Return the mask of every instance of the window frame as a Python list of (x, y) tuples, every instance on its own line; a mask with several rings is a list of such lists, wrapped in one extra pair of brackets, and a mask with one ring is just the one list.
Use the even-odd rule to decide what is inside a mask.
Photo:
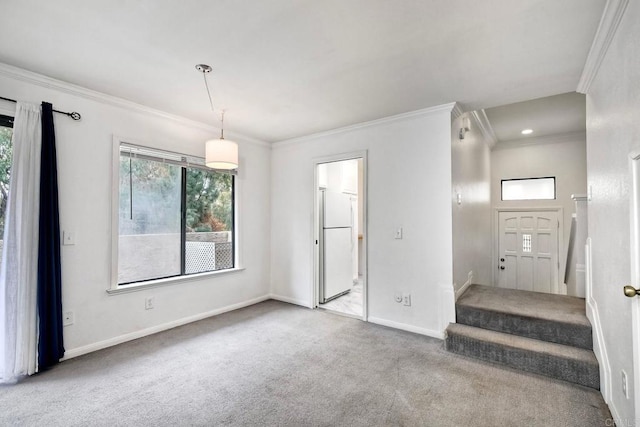
[[(232, 255), (233, 267), (231, 268), (195, 273), (183, 274), (144, 280), (122, 284), (118, 283), (119, 213), (120, 167), (121, 145), (133, 146), (143, 150), (145, 149), (183, 156), (192, 159), (204, 160), (202, 158), (192, 155), (173, 152), (159, 148), (154, 148), (149, 144), (140, 143), (129, 138), (125, 138), (114, 135), (112, 147), (112, 177), (111, 210), (111, 272), (110, 283), (107, 293), (112, 294), (127, 293), (152, 287), (161, 286), (196, 280), (219, 275), (223, 275), (245, 270), (241, 265), (238, 222), (238, 199), (239, 185), (236, 171), (231, 172), (234, 177), (232, 183)], [(183, 167), (181, 173), (183, 180), (187, 170)], [(182, 204), (186, 195), (181, 194)], [(216, 171), (205, 167), (201, 168), (210, 171)], [(181, 232), (181, 239), (184, 239), (184, 232)], [(183, 252), (180, 257), (185, 257)]]
[[(501, 195), (501, 201), (511, 202), (528, 201), (538, 201), (557, 200), (557, 182), (555, 176), (545, 176), (541, 177), (515, 178), (505, 179), (501, 179), (501, 189), (500, 187)], [(538, 180), (541, 179), (553, 179), (553, 198), (551, 199), (530, 198), (524, 199), (504, 199), (504, 182), (521, 181), (529, 181)]]
[(0, 127), (9, 127), (13, 129), (15, 117), (13, 116), (7, 115), (0, 111)]

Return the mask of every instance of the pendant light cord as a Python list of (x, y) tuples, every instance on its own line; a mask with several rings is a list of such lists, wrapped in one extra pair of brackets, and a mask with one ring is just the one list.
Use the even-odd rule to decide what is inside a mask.
[(225, 112), (224, 108), (221, 112), (221, 138), (219, 139), (223, 140), (224, 138), (224, 116)]
[(212, 112), (216, 110), (214, 110), (214, 106), (212, 100), (212, 99), (205, 72), (203, 72), (203, 77), (210, 104), (211, 110)]
[[(205, 64), (196, 64), (196, 69), (202, 73), (204, 82), (208, 97), (210, 103), (211, 111), (215, 113), (215, 111), (206, 75), (211, 71), (211, 67)], [(224, 138), (224, 117), (225, 111), (223, 108), (221, 111), (221, 135), (220, 139), (223, 140)]]

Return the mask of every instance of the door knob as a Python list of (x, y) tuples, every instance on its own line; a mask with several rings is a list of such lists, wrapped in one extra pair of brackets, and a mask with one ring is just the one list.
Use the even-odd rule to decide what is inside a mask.
[(625, 296), (630, 297), (634, 297), (639, 294), (640, 294), (640, 290), (634, 288), (633, 286), (627, 285), (628, 286), (624, 286), (624, 292)]
[(500, 269), (503, 270), (505, 269), (505, 266), (500, 266)]

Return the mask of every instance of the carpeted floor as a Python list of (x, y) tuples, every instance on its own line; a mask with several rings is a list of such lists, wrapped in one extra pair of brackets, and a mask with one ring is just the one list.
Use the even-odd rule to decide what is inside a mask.
[(469, 359), (444, 352), (442, 341), (316, 310), (311, 310), (273, 301), (266, 302), (64, 362), (52, 370), (27, 379), (17, 385), (0, 387), (0, 425), (76, 426), (159, 425), (379, 426), (383, 425), (426, 426), (602, 426), (610, 415), (600, 393), (594, 390)]

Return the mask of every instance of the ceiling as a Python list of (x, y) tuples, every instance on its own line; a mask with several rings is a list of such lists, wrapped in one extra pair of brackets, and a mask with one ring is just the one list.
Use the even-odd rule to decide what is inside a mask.
[(214, 67), (210, 79), (215, 107), (226, 109), (225, 124), (228, 129), (267, 141), (277, 141), (454, 101), (462, 102), (466, 110), (491, 107), (575, 90), (606, 0), (325, 0), (321, 1), (303, 0), (121, 0), (99, 1), (65, 0), (22, 0), (2, 3), (3, 24), (0, 28), (0, 61), (9, 64), (195, 120), (216, 125), (207, 100), (201, 75), (193, 67), (200, 62)]
[[(572, 92), (498, 107), (486, 109), (485, 112), (498, 142), (515, 141), (523, 141), (534, 138), (578, 132), (584, 132), (586, 127), (586, 119), (585, 96), (578, 93)], [(520, 132), (525, 129), (530, 129), (534, 132), (526, 136)]]

